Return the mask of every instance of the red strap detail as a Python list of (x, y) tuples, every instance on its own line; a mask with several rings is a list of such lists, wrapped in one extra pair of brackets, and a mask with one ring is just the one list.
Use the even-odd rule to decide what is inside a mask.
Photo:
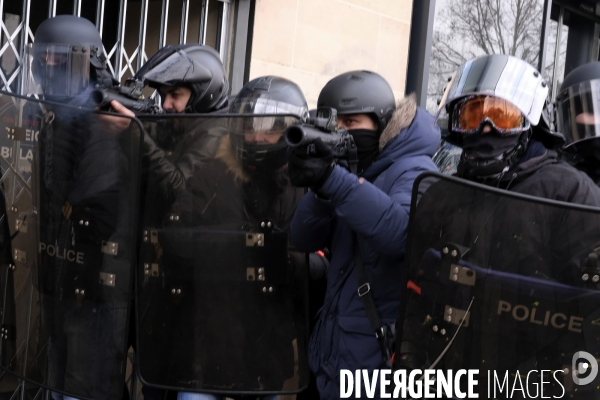
[(319, 251), (314, 252), (318, 255), (322, 257), (325, 257), (325, 253), (321, 250), (317, 250)]
[(393, 365), (395, 361), (395, 353), (393, 353), (391, 357), (391, 361)]
[(407, 288), (412, 290), (418, 294), (421, 295), (421, 288), (413, 282), (410, 279), (407, 284)]

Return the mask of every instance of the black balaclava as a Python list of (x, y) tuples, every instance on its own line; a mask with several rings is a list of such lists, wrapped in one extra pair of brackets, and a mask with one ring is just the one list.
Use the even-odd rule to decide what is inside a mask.
[(287, 148), (284, 144), (282, 137), (279, 142), (275, 144), (252, 143), (244, 142), (243, 147), (244, 153), (241, 158), (243, 167), (248, 173), (253, 174), (257, 173), (262, 174), (273, 174), (287, 163), (287, 159), (286, 152)]
[(458, 174), (467, 178), (492, 179), (498, 179), (516, 163), (524, 153), (527, 148), (528, 143), (531, 136), (531, 130), (526, 131), (518, 135), (501, 136), (495, 132), (493, 127), (492, 132), (486, 133), (480, 133), (463, 136), (462, 145), (463, 150), (458, 168)]
[[(348, 131), (352, 136), (357, 147), (357, 155), (358, 159), (357, 172), (360, 173), (363, 171), (373, 163), (379, 154), (379, 140), (383, 129), (375, 129), (377, 130), (363, 129), (353, 129)], [(369, 117), (374, 121), (375, 126), (379, 125), (378, 121), (369, 113)]]

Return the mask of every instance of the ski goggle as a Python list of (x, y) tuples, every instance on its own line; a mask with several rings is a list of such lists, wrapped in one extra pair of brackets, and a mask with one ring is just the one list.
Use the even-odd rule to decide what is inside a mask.
[(454, 106), (452, 122), (452, 131), (465, 134), (474, 134), (480, 131), (483, 124), (490, 124), (501, 136), (516, 134), (526, 131), (530, 128), (530, 124), (519, 109), (509, 101), (493, 96), (469, 96), (461, 100)]

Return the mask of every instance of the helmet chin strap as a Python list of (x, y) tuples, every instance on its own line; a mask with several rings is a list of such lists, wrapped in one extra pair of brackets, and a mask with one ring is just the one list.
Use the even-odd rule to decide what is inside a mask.
[(506, 172), (521, 159), (527, 148), (531, 135), (531, 129), (520, 135), (518, 142), (514, 147), (497, 156), (486, 158), (472, 158), (467, 156), (463, 150), (459, 165), (457, 169), (460, 176), (478, 179), (501, 179)]

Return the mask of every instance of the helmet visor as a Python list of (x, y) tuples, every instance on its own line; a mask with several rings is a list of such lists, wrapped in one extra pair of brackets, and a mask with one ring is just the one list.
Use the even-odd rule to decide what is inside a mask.
[(184, 83), (189, 80), (196, 82), (206, 82), (212, 80), (212, 74), (209, 69), (197, 63), (187, 55), (184, 51), (178, 50), (146, 71), (143, 78), (149, 85), (157, 88), (162, 85), (171, 86), (178, 83)]
[(235, 99), (230, 107), (230, 113), (241, 114), (291, 114), (296, 116), (303, 121), (308, 117), (308, 109), (304, 106), (300, 106), (276, 100), (273, 99), (267, 95), (257, 94), (257, 95), (248, 97), (238, 98)]
[(263, 117), (247, 118), (243, 119), (244, 125), (242, 129), (244, 135), (253, 135), (259, 133), (263, 133), (270, 136), (277, 135), (281, 135), (286, 128), (293, 124), (298, 122), (298, 119), (294, 117), (278, 116), (270, 116), (268, 117)]
[(156, 53), (139, 69), (135, 75), (134, 80), (143, 80), (148, 72), (163, 61), (169, 56), (175, 52), (175, 50), (172, 45), (167, 45), (161, 49)]
[(507, 135), (520, 133), (529, 128), (529, 123), (524, 117), (521, 111), (516, 106), (504, 99), (490, 96), (470, 96), (460, 101), (454, 108), (454, 115), (452, 119), (453, 123), (452, 130), (456, 132), (473, 134), (479, 132), (482, 125), (487, 123), (492, 125), (499, 134)]
[(254, 170), (260, 166), (274, 171), (282, 166), (286, 163), (286, 154), (287, 144), (283, 136), (285, 129), (291, 125), (300, 122), (297, 116), (291, 115), (258, 115), (249, 115), (230, 118), (229, 127), (230, 135), (230, 139), (235, 150), (236, 158), (243, 161), (243, 167), (249, 170)]
[(558, 130), (565, 135), (570, 143), (564, 148), (574, 150), (574, 142), (580, 141), (593, 138), (600, 136), (600, 80), (594, 80), (583, 82), (569, 87), (560, 92), (557, 98), (558, 115), (557, 126)]
[(77, 95), (89, 86), (90, 72), (90, 47), (59, 44), (32, 43), (25, 50), (24, 77), (23, 93), (31, 95), (35, 94), (47, 96), (55, 96), (68, 97)]
[[(232, 118), (230, 128), (234, 143), (237, 143), (238, 153), (243, 160), (247, 156), (243, 154), (254, 154), (253, 157), (258, 160), (261, 154), (266, 155), (266, 151), (277, 151), (287, 146), (283, 136), (285, 129), (293, 124), (303, 122), (308, 114), (308, 108), (273, 99), (269, 94), (253, 92), (251, 96), (236, 97), (229, 109), (230, 113), (246, 115), (242, 118)], [(255, 115), (251, 117), (247, 114)]]
[(464, 97), (475, 95), (488, 95), (506, 100), (514, 105), (533, 126), (538, 124), (548, 93), (548, 86), (536, 69), (524, 61), (507, 55), (492, 55), (469, 61), (459, 67), (445, 98), (444, 103), (440, 107), (436, 119), (443, 119), (449, 117), (447, 106)]
[(289, 115), (283, 115), (263, 116), (257, 115), (252, 118), (245, 117), (243, 118), (232, 118), (230, 125), (231, 134), (239, 137), (239, 142), (252, 143), (258, 145), (272, 145), (278, 143), (285, 147), (285, 142), (283, 139), (283, 134), (286, 128), (300, 121), (297, 117)]

